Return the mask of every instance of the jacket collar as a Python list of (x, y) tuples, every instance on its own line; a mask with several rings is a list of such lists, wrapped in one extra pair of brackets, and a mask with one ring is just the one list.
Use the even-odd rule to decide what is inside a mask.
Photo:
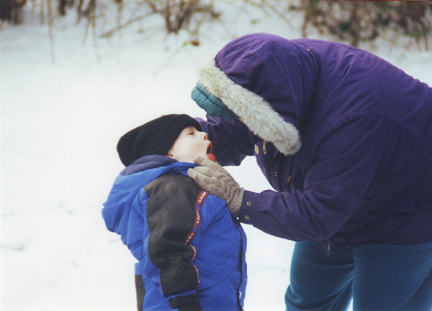
[(182, 174), (186, 175), (187, 169), (191, 168), (196, 166), (196, 164), (183, 162), (179, 162), (176, 160), (165, 156), (155, 155), (151, 155), (149, 156), (145, 156), (140, 158), (124, 169), (119, 174), (125, 176), (143, 171), (155, 168), (164, 167), (166, 166), (171, 168), (172, 172), (182, 173)]

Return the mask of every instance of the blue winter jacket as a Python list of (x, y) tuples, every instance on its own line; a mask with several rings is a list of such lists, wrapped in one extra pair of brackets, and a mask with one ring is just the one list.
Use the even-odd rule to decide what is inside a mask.
[[(290, 40), (267, 34), (251, 34), (239, 38), (227, 44), (210, 62), (201, 65), (198, 84), (211, 96), (221, 100), (241, 120), (229, 120), (208, 116), (208, 121), (199, 121), (213, 143), (213, 151), (221, 165), (239, 165), (245, 156), (255, 156), (263, 173), (276, 191), (269, 190), (258, 193), (246, 191), (240, 213), (240, 220), (273, 235), (297, 241), (318, 241), (329, 251), (332, 243), (339, 245), (374, 244), (414, 244), (432, 241), (432, 89), (384, 60), (368, 52), (342, 44), (308, 39)], [(203, 101), (194, 90), (192, 97), (203, 107)]]
[(139, 159), (122, 171), (115, 181), (102, 212), (108, 230), (121, 234), (121, 239), (138, 261), (135, 267), (138, 306), (138, 310), (201, 310), (242, 310), (247, 276), (245, 258), (246, 238), (239, 222), (231, 217), (224, 201), (201, 190), (192, 179), (186, 176), (187, 169), (196, 165), (181, 162), (162, 156), (147, 156)]

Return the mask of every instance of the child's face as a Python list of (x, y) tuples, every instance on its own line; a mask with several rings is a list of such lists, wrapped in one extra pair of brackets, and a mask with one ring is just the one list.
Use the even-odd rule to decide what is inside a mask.
[(194, 163), (194, 159), (200, 156), (208, 159), (207, 155), (212, 153), (212, 145), (208, 138), (207, 133), (198, 131), (195, 127), (189, 126), (182, 131), (170, 150), (167, 156), (171, 157), (175, 159), (180, 162), (185, 162)]

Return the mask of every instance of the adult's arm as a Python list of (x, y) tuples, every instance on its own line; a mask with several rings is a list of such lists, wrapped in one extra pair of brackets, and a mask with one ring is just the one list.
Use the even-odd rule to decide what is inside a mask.
[(240, 212), (240, 218), (242, 222), (248, 223), (270, 234), (297, 241), (318, 241), (327, 240), (341, 229), (380, 180), (384, 174), (389, 157), (398, 155), (387, 154), (390, 141), (394, 143), (400, 127), (384, 117), (365, 115), (340, 126), (323, 142), (316, 153), (313, 165), (307, 170), (302, 188), (294, 189), (291, 193), (285, 192), (266, 191), (259, 193), (245, 191)]

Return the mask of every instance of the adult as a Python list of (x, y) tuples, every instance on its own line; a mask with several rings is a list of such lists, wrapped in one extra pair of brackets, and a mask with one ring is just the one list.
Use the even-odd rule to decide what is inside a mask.
[(251, 192), (243, 190), (221, 166), (203, 158), (196, 159), (198, 164), (204, 165), (188, 172), (203, 189), (226, 200), (231, 213), (242, 221), (272, 235), (296, 241), (291, 267), (291, 280), (285, 296), (287, 310), (345, 310), (353, 298), (353, 310), (432, 310), (432, 89), (384, 60), (368, 52), (344, 44), (308, 39), (288, 40), (271, 34), (252, 34), (235, 39), (220, 50), (214, 59), (200, 67), (198, 83), (191, 96), (209, 115), (200, 124), (213, 143), (213, 151), (221, 165), (239, 165), (246, 156), (255, 156), (264, 175), (276, 191)]

